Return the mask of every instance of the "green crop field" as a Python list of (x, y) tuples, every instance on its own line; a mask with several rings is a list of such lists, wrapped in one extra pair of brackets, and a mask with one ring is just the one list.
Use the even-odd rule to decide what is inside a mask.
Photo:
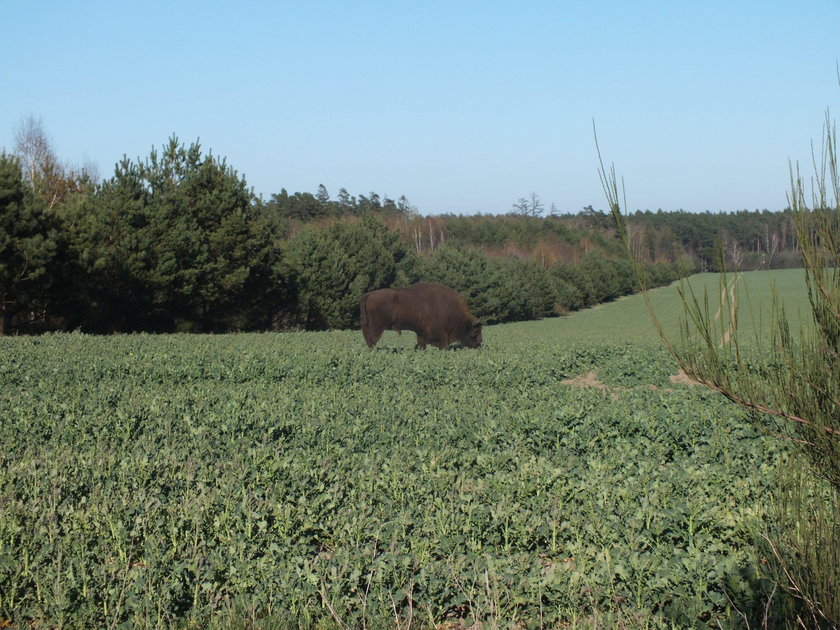
[[(780, 459), (788, 457), (789, 446), (760, 431), (742, 412), (711, 392), (670, 380), (677, 368), (660, 347), (641, 298), (634, 296), (563, 318), (487, 327), (481, 350), (413, 351), (414, 334), (386, 333), (378, 349), (367, 351), (359, 331), (203, 336), (126, 335), (102, 337), (68, 334), (0, 339), (0, 627), (268, 627), (652, 627), (743, 627), (745, 619), (761, 619), (772, 588), (761, 576), (754, 544), (765, 523)], [(739, 282), (738, 299), (766, 320), (770, 304), (769, 274), (753, 272)], [(797, 308), (807, 309), (802, 271), (775, 272), (776, 290)], [(674, 330), (680, 310), (674, 286), (651, 293), (666, 330)], [(718, 276), (696, 276), (692, 282), (719, 296)]]

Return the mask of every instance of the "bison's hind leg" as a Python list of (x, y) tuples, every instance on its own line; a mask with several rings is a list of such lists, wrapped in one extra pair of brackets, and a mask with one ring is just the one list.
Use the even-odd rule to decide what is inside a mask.
[(371, 325), (367, 325), (362, 328), (363, 335), (366, 343), (369, 348), (373, 348), (378, 342), (384, 332), (384, 328)]

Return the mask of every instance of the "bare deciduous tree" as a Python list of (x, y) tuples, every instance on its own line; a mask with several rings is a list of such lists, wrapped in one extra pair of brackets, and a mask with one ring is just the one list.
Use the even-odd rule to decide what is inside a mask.
[(98, 178), (97, 167), (89, 163), (81, 168), (72, 168), (65, 165), (57, 158), (50, 139), (45, 130), (41, 119), (30, 115), (21, 121), (15, 131), (15, 153), (20, 160), (24, 179), (47, 203), (47, 207), (51, 209), (65, 201), (69, 194), (82, 190), (85, 186), (95, 183)]
[(42, 119), (30, 115), (22, 120), (15, 130), (15, 154), (19, 157), (24, 178), (31, 184), (48, 177), (52, 176), (59, 167), (58, 161), (51, 146), (51, 142), (44, 129)]

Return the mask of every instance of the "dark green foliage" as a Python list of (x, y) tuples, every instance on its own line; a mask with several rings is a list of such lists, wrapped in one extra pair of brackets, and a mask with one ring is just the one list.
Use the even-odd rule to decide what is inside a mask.
[(452, 288), (464, 295), (473, 313), (487, 323), (534, 319), (554, 314), (557, 301), (557, 292), (554, 279), (549, 271), (531, 262), (523, 262), (515, 258), (490, 258), (473, 249), (462, 249), (447, 245), (437, 249), (430, 256), (419, 259), (417, 263), (416, 274), (421, 280), (443, 284)]
[[(669, 212), (645, 210), (628, 215), (627, 220), (634, 233), (634, 249), (643, 259), (673, 264), (687, 255), (696, 261), (700, 270), (720, 271), (720, 260), (716, 253), (717, 245), (724, 241), (736, 247), (728, 252), (730, 264), (735, 251), (741, 270), (786, 268), (802, 266), (797, 239), (790, 212), (750, 211), (697, 213), (680, 210)], [(517, 213), (502, 215), (483, 214), (469, 215), (444, 214), (437, 217), (449, 242), (458, 245), (501, 250), (509, 246), (529, 250), (540, 240), (547, 240), (574, 249), (586, 238), (613, 259), (622, 257), (621, 245), (614, 237), (613, 223), (609, 214), (588, 206), (575, 214), (553, 214), (547, 217)], [(271, 197), (268, 205), (281, 216), (305, 222), (330, 217), (356, 216), (366, 211), (380, 212), (389, 216), (409, 217), (411, 206), (403, 197), (398, 203), (373, 193), (351, 197), (345, 188), (340, 190), (336, 201), (331, 201), (325, 188), (317, 193), (288, 193), (285, 189)]]
[(270, 212), (281, 217), (303, 221), (310, 221), (314, 219), (326, 217), (330, 214), (329, 208), (310, 193), (295, 193), (291, 195), (283, 188), (279, 194), (273, 194), (266, 205)]
[[(31, 322), (33, 311), (43, 310), (45, 295), (51, 284), (51, 267), (56, 251), (56, 231), (46, 212), (45, 204), (24, 185), (19, 160), (5, 153), (0, 153), (0, 335), (13, 333), (16, 327), (27, 329)], [(28, 311), (31, 315), (23, 316)]]
[[(591, 278), (585, 272), (585, 271), (576, 265), (556, 264), (551, 272), (562, 282), (571, 287), (571, 303), (565, 305), (570, 310), (574, 310), (591, 306), (597, 303), (597, 294)], [(569, 288), (563, 288), (566, 294), (570, 293)]]
[(407, 284), (406, 268), (410, 262), (407, 249), (395, 233), (389, 232), (383, 223), (369, 215), (360, 221), (338, 222), (326, 229), (305, 228), (290, 239), (283, 249), (285, 274), (294, 287), (294, 320), (307, 328), (314, 329), (352, 327), (358, 320), (358, 306), (361, 296), (369, 290)]
[(557, 314), (555, 307), (558, 302), (558, 290), (555, 280), (549, 270), (533, 262), (524, 262), (514, 258), (504, 260), (501, 273), (511, 278), (512, 285), (518, 298), (516, 308), (511, 314), (510, 320), (529, 320)]
[(270, 281), (272, 235), (259, 220), (259, 211), (243, 178), (212, 155), (203, 156), (197, 142), (186, 148), (174, 136), (159, 154), (155, 149), (144, 163), (124, 159), (117, 167), (114, 177), (104, 183), (91, 200), (77, 209), (79, 219), (68, 228), (92, 291), (99, 318), (86, 320), (86, 326), (94, 330), (187, 330), (204, 331), (251, 327), (260, 321), (259, 309)]
[(592, 288), (593, 302), (597, 303), (614, 299), (622, 294), (623, 279), (618, 275), (616, 267), (611, 261), (596, 255), (588, 255), (580, 266)]
[(458, 248), (450, 245), (437, 248), (430, 256), (418, 259), (416, 273), (419, 280), (438, 283), (453, 288), (465, 297), (473, 313), (480, 318), (490, 321), (498, 318), (499, 304), (488, 294), (498, 280), (491, 277), (488, 267), (488, 258), (475, 250)]
[[(555, 288), (556, 305), (555, 307), (559, 313), (566, 313), (574, 310), (578, 310), (584, 307), (583, 299), (580, 290), (573, 284), (560, 276), (560, 273), (554, 273), (553, 283)], [(559, 271), (562, 266), (558, 265), (554, 271)]]
[(150, 276), (153, 265), (155, 227), (152, 223), (151, 210), (154, 192), (146, 187), (139, 165), (125, 158), (115, 167), (115, 175), (101, 185), (96, 194), (66, 213), (65, 232), (82, 272), (75, 282), (78, 293), (87, 297), (91, 309), (80, 313), (77, 324), (87, 330), (102, 332), (124, 330), (144, 330), (165, 329), (165, 321), (160, 321)]
[(380, 213), (384, 216), (408, 216), (412, 208), (404, 196), (397, 202), (386, 197), (383, 201), (379, 194), (372, 192), (368, 195), (350, 196), (346, 189), (340, 188), (337, 201), (331, 201), (326, 186), (320, 185), (316, 194), (297, 192), (291, 195), (283, 188), (280, 193), (273, 194), (266, 204), (271, 212), (285, 218), (305, 223), (310, 221), (333, 217), (351, 217), (360, 216), (370, 212)]
[(653, 287), (666, 285), (677, 280), (686, 275), (685, 270), (682, 270), (672, 264), (658, 262), (656, 263), (649, 263), (642, 266), (641, 272), (643, 276), (645, 285)]

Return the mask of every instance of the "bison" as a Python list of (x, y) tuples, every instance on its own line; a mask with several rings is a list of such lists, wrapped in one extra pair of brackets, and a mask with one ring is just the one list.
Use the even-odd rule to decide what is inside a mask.
[(459, 293), (442, 285), (427, 283), (419, 283), (403, 288), (390, 288), (371, 291), (362, 296), (360, 304), (360, 320), (362, 332), (368, 347), (374, 348), (386, 328), (397, 331), (410, 330), (417, 334), (417, 348), (423, 349), (429, 344), (446, 350), (452, 342), (459, 342), (464, 347), (479, 348), (482, 342), (482, 323), (470, 311), (465, 300)]

